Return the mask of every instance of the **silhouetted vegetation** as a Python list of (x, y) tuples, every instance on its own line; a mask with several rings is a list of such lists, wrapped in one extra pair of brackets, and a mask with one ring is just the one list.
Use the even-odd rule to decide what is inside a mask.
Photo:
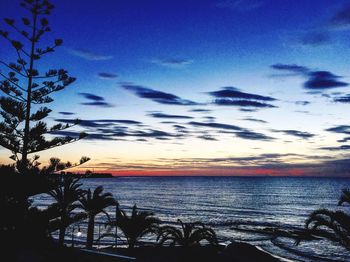
[(176, 246), (176, 245), (184, 247), (200, 246), (202, 241), (206, 241), (211, 245), (218, 245), (218, 242), (216, 234), (213, 229), (206, 226), (201, 222), (185, 223), (178, 219), (179, 225), (180, 223), (180, 228), (175, 227), (171, 226), (164, 226), (159, 228), (159, 232), (157, 240), (159, 245), (163, 245), (167, 243), (172, 246)]
[(93, 245), (94, 237), (95, 218), (97, 214), (103, 213), (107, 216), (110, 221), (110, 218), (108, 214), (104, 209), (117, 203), (111, 193), (103, 193), (103, 186), (98, 186), (92, 193), (91, 189), (88, 189), (83, 197), (80, 198), (80, 203), (79, 207), (83, 209), (86, 213), (88, 218), (88, 228), (86, 246), (87, 248), (91, 249)]
[[(326, 209), (318, 209), (310, 214), (308, 218), (305, 223), (306, 232), (301, 235), (296, 244), (300, 244), (298, 243), (307, 236), (313, 236), (322, 237), (338, 243), (345, 247), (346, 249), (350, 250), (350, 215), (340, 210), (334, 211)], [(343, 189), (343, 190), (338, 203), (338, 207), (344, 204), (350, 204), (350, 189)]]
[[(1, 115), (4, 119), (0, 124), (0, 145), (10, 150), (13, 154), (10, 158), (16, 161), (19, 172), (25, 174), (33, 167), (40, 165), (38, 161), (38, 155), (29, 160), (28, 155), (73, 142), (85, 137), (87, 134), (81, 133), (79, 137), (61, 136), (47, 140), (46, 135), (61, 131), (79, 123), (78, 120), (71, 125), (57, 124), (49, 128), (43, 120), (53, 111), (44, 105), (52, 102), (51, 94), (62, 90), (74, 82), (75, 78), (69, 76), (67, 71), (63, 69), (54, 69), (48, 68), (43, 70), (39, 70), (39, 60), (45, 56), (55, 51), (57, 47), (62, 45), (63, 39), (55, 39), (52, 44), (45, 46), (40, 46), (43, 35), (51, 31), (49, 23), (46, 16), (50, 14), (54, 7), (48, 0), (25, 0), (20, 4), (23, 8), (29, 11), (29, 18), (23, 17), (21, 23), (9, 18), (5, 18), (5, 23), (24, 40), (24, 42), (18, 41), (16, 37), (6, 31), (0, 31), (0, 35), (11, 44), (17, 55), (14, 62), (7, 62), (0, 60), (0, 62), (8, 72), (1, 72), (0, 90), (6, 95), (0, 98)], [(55, 166), (60, 169), (72, 166), (70, 164)]]
[[(28, 155), (76, 141), (85, 137), (84, 132), (78, 137), (61, 136), (53, 137), (54, 134), (79, 123), (78, 120), (70, 125), (57, 124), (49, 128), (43, 120), (53, 111), (46, 106), (54, 100), (49, 95), (64, 89), (75, 81), (75, 78), (69, 76), (65, 69), (40, 68), (39, 60), (51, 53), (64, 42), (60, 39), (56, 39), (46, 46), (42, 46), (42, 37), (51, 30), (47, 17), (55, 7), (48, 0), (26, 0), (21, 2), (21, 7), (29, 13), (27, 17), (23, 17), (20, 22), (10, 18), (3, 19), (12, 32), (0, 30), (0, 35), (12, 46), (16, 56), (13, 62), (8, 62), (0, 59), (0, 90), (2, 94), (0, 98), (0, 112), (2, 119), (0, 123), (0, 145), (12, 152), (11, 159), (15, 161), (14, 165), (0, 167), (1, 183), (0, 203), (3, 217), (0, 222), (0, 233), (5, 238), (7, 246), (15, 246), (16, 239), (33, 244), (45, 241), (50, 231), (55, 229), (59, 220), (60, 238), (61, 243), (64, 235), (65, 227), (71, 222), (68, 215), (75, 205), (67, 205), (66, 192), (63, 199), (59, 199), (59, 190), (65, 186), (70, 180), (54, 178), (46, 175), (62, 170), (81, 165), (90, 159), (83, 156), (78, 163), (64, 162), (57, 158), (51, 158), (47, 166), (40, 168), (39, 155), (30, 156)], [(29, 198), (38, 194), (48, 192), (55, 193), (59, 204), (52, 206), (45, 210), (40, 210), (31, 206)], [(62, 202), (66, 203), (65, 208)]]
[(56, 188), (47, 193), (55, 199), (55, 203), (51, 205), (51, 207), (58, 210), (59, 218), (55, 221), (59, 226), (59, 244), (63, 245), (64, 241), (65, 233), (66, 228), (71, 224), (82, 219), (81, 215), (72, 213), (73, 210), (79, 207), (79, 205), (77, 202), (83, 195), (85, 192), (81, 189), (81, 185), (78, 181), (78, 179), (68, 178), (64, 178), (62, 185), (60, 185)]
[[(108, 223), (108, 232), (110, 232), (113, 228), (118, 227), (123, 233), (126, 239), (129, 248), (133, 248), (138, 244), (140, 239), (144, 236), (148, 234), (154, 234), (158, 232), (158, 228), (161, 221), (157, 218), (156, 218), (152, 212), (144, 211), (139, 211), (136, 205), (134, 205), (131, 212), (130, 216), (123, 210), (118, 207), (117, 213), (116, 220), (112, 221)], [(106, 233), (101, 237), (110, 236), (114, 237), (116, 236), (110, 233)]]

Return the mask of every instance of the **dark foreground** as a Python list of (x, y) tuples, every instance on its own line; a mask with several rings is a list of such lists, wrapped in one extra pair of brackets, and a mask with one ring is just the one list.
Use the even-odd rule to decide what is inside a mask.
[[(254, 246), (244, 243), (236, 243), (225, 247), (193, 247), (189, 248), (175, 247), (140, 247), (132, 250), (124, 248), (114, 249), (102, 249), (101, 251), (105, 253), (118, 254), (126, 256), (134, 257), (137, 259), (129, 261), (146, 262), (192, 262), (196, 261), (207, 262), (254, 262), (258, 261), (271, 262), (278, 262), (279, 260), (266, 253), (259, 250)], [(66, 261), (83, 262), (103, 262), (128, 261), (128, 260), (100, 254), (94, 254), (86, 252), (82, 250), (71, 248), (60, 248), (54, 245), (45, 249), (28, 249), (24, 247), (12, 253), (12, 257), (11, 261), (22, 262), (39, 262), (43, 261), (58, 262)]]

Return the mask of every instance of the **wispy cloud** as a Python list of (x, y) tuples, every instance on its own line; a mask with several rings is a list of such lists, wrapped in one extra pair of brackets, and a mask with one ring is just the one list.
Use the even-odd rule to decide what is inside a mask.
[(348, 83), (338, 80), (343, 77), (335, 75), (331, 72), (327, 71), (316, 71), (306, 67), (293, 64), (276, 64), (271, 66), (271, 68), (277, 70), (282, 71), (286, 71), (298, 75), (303, 76), (306, 80), (303, 85), (306, 89), (319, 91), (332, 88), (343, 87), (348, 86)]
[(84, 102), (80, 104), (88, 106), (107, 107), (113, 107), (113, 105), (105, 101), (105, 98), (94, 94), (82, 92), (77, 94), (81, 96), (82, 96), (88, 100), (90, 101), (88, 102)]
[(76, 113), (64, 111), (59, 111), (61, 112), (57, 112), (62, 115), (68, 115), (66, 116), (70, 115), (74, 115)]
[(251, 117), (247, 118), (243, 118), (242, 120), (248, 121), (252, 122), (263, 123), (263, 124), (268, 123), (267, 121), (259, 119), (253, 118), (249, 118)]
[(331, 18), (329, 22), (329, 25), (330, 29), (339, 30), (349, 30), (350, 28), (350, 5), (345, 5), (336, 12)]
[(350, 94), (343, 96), (338, 96), (333, 99), (335, 103), (336, 102), (345, 103), (350, 103)]
[(318, 148), (322, 150), (335, 151), (345, 151), (350, 150), (350, 145), (339, 145), (341, 146), (329, 147), (324, 147)]
[(277, 99), (271, 97), (248, 93), (243, 92), (234, 87), (223, 87), (221, 90), (209, 92), (208, 94), (215, 98), (213, 104), (217, 105), (228, 106), (249, 107), (258, 108), (272, 108), (277, 106), (275, 106), (266, 102), (271, 102), (277, 100)]
[(270, 141), (275, 139), (266, 135), (249, 130), (246, 128), (240, 127), (235, 125), (219, 123), (215, 122), (200, 122), (192, 121), (188, 123), (188, 124), (195, 127), (203, 127), (216, 129), (221, 130), (226, 130), (218, 132), (221, 133), (232, 134), (242, 139), (253, 140)]
[(327, 45), (331, 43), (332, 41), (332, 39), (328, 31), (322, 30), (318, 30), (320, 31), (310, 31), (302, 35), (299, 40), (300, 44), (304, 45), (305, 46), (310, 46), (314, 47)]
[(227, 124), (211, 122), (210, 123), (204, 122), (200, 122), (192, 121), (187, 124), (194, 126), (205, 127), (220, 129), (233, 130), (238, 131), (242, 131), (245, 129), (243, 128), (238, 126)]
[(178, 115), (166, 114), (158, 112), (154, 112), (147, 115), (155, 118), (162, 118), (179, 119), (190, 119), (194, 118), (190, 116)]
[(175, 68), (180, 68), (186, 66), (187, 66), (193, 63), (193, 61), (191, 60), (183, 59), (179, 59), (170, 58), (166, 59), (153, 59), (152, 58), (151, 63), (166, 67)]
[(96, 53), (95, 52), (84, 49), (70, 49), (70, 52), (71, 54), (84, 59), (87, 60), (94, 61), (98, 61), (109, 60), (113, 59), (113, 56), (109, 55), (104, 55)]
[(259, 133), (247, 130), (242, 130), (244, 131), (237, 132), (234, 134), (238, 137), (243, 139), (252, 140), (269, 141), (274, 140), (274, 138), (261, 133)]
[[(87, 129), (85, 130), (88, 134), (87, 140), (120, 140), (131, 139), (134, 141), (146, 140), (151, 138), (159, 140), (169, 140), (173, 138), (179, 139), (187, 134), (184, 132), (171, 132), (155, 129), (147, 126), (138, 121), (125, 119), (99, 119), (97, 120), (82, 120), (78, 125)], [(70, 124), (76, 121), (73, 119), (55, 119), (55, 121), (62, 123), (68, 123)], [(74, 131), (69, 133), (69, 135), (74, 137), (79, 135), (79, 132)], [(68, 133), (64, 132), (55, 132), (56, 135), (67, 135)]]
[(295, 101), (294, 103), (297, 105), (306, 106), (312, 103), (309, 101)]
[(340, 125), (326, 129), (326, 131), (335, 133), (346, 134), (350, 134), (350, 125)]
[(342, 77), (335, 75), (332, 73), (328, 71), (314, 71), (309, 74), (309, 79), (304, 83), (304, 87), (306, 88), (313, 89), (324, 89), (349, 86), (348, 85), (348, 83), (337, 80)]
[(124, 89), (129, 91), (141, 98), (149, 99), (153, 101), (161, 104), (176, 105), (190, 106), (193, 105), (198, 105), (200, 104), (193, 101), (184, 99), (183, 99), (173, 94), (168, 93), (156, 90), (141, 86), (128, 84), (123, 84), (122, 86)]
[(108, 79), (106, 80), (114, 79), (118, 78), (118, 75), (116, 74), (111, 73), (107, 73), (101, 72), (102, 73), (98, 73), (98, 77), (102, 79)]
[(193, 109), (189, 110), (189, 112), (193, 112), (204, 113), (209, 113), (213, 110), (207, 109), (197, 108), (199, 109)]
[(315, 135), (311, 133), (297, 130), (273, 130), (273, 132), (277, 132), (292, 136), (297, 137), (304, 139), (308, 139), (314, 137)]

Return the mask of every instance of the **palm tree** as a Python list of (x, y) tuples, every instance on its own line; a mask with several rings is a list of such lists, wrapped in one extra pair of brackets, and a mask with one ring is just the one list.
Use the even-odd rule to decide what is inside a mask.
[(189, 223), (184, 223), (179, 218), (178, 222), (180, 223), (181, 229), (171, 226), (164, 226), (159, 229), (159, 234), (157, 240), (160, 246), (169, 241), (171, 246), (179, 245), (184, 247), (199, 246), (201, 241), (206, 240), (209, 244), (217, 246), (218, 242), (216, 234), (212, 228), (206, 227), (203, 223), (199, 222)]
[[(333, 211), (326, 209), (318, 209), (310, 214), (308, 218), (305, 223), (306, 232), (305, 235), (315, 235), (323, 237), (335, 242), (337, 242), (349, 250), (350, 250), (350, 215), (344, 212), (339, 210)], [(343, 189), (342, 194), (339, 200), (338, 204), (339, 206), (345, 203), (350, 204), (350, 189)], [(298, 239), (296, 244), (300, 243), (300, 239)]]
[[(108, 232), (114, 227), (118, 227), (123, 233), (130, 249), (134, 248), (138, 244), (140, 239), (147, 234), (152, 233), (156, 233), (159, 225), (161, 221), (157, 218), (156, 218), (152, 212), (144, 211), (139, 211), (135, 203), (132, 209), (130, 217), (125, 211), (118, 208), (117, 211), (117, 215), (116, 220), (108, 223), (109, 227)], [(105, 233), (102, 237), (109, 236), (113, 235), (109, 233)]]
[(86, 192), (85, 196), (80, 199), (80, 206), (86, 213), (88, 217), (88, 226), (86, 246), (87, 248), (91, 249), (93, 244), (95, 218), (97, 214), (104, 213), (109, 218), (108, 213), (104, 209), (108, 207), (117, 204), (111, 193), (103, 193), (103, 186), (99, 186), (92, 192), (89, 188)]
[(59, 244), (62, 245), (64, 244), (64, 240), (66, 228), (71, 224), (82, 218), (81, 215), (82, 214), (72, 215), (73, 210), (79, 207), (78, 203), (76, 203), (83, 195), (86, 192), (80, 188), (82, 184), (78, 183), (79, 179), (68, 177), (63, 179), (63, 181), (58, 187), (48, 192), (49, 195), (54, 198), (56, 202), (49, 208), (57, 210), (57, 212), (59, 219), (52, 221), (51, 220), (52, 224), (58, 224), (59, 234)]

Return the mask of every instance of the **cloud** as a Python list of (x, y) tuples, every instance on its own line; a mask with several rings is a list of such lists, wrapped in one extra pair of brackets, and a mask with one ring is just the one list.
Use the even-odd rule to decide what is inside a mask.
[(311, 104), (311, 102), (309, 101), (295, 101), (295, 104), (298, 105), (305, 106)]
[(174, 124), (173, 127), (177, 129), (186, 129), (186, 127), (182, 125)]
[(233, 10), (242, 11), (248, 11), (256, 9), (261, 7), (264, 3), (262, 0), (224, 0), (217, 2), (216, 6), (220, 8), (228, 8)]
[(222, 99), (215, 99), (213, 103), (217, 105), (224, 106), (230, 106), (247, 107), (266, 108), (276, 108), (276, 106), (270, 104), (258, 102), (258, 101), (240, 100)]
[(256, 112), (259, 110), (256, 108), (240, 108), (239, 111), (244, 112)]
[(330, 128), (326, 129), (326, 131), (335, 133), (346, 134), (350, 134), (350, 126), (348, 125), (340, 125)]
[(220, 123), (212, 122), (203, 122), (205, 123), (192, 121), (188, 123), (188, 124), (192, 126), (199, 127), (204, 127), (222, 130), (229, 130), (229, 132), (227, 132), (221, 131), (221, 133), (233, 134), (238, 137), (243, 139), (254, 140), (262, 140), (264, 141), (273, 140), (274, 138), (265, 135), (260, 133), (255, 132), (248, 130), (248, 129), (233, 125)]
[(273, 130), (273, 132), (275, 132), (284, 133), (284, 134), (293, 136), (298, 137), (304, 139), (308, 139), (314, 137), (315, 135), (311, 133), (307, 132), (300, 131), (296, 130)]
[(81, 92), (82, 93), (78, 93), (78, 95), (82, 96), (87, 99), (91, 101), (89, 102), (84, 102), (80, 104), (90, 106), (107, 107), (115, 107), (111, 104), (106, 102), (104, 98), (100, 96), (94, 94)]
[(234, 125), (218, 123), (214, 122), (208, 122), (210, 123), (204, 122), (206, 123), (200, 122), (192, 121), (188, 123), (188, 124), (192, 126), (203, 127), (213, 128), (217, 129), (232, 130), (240, 131), (244, 131), (244, 128), (239, 127)]
[(308, 73), (310, 69), (306, 67), (297, 65), (295, 64), (283, 64), (279, 63), (277, 64), (271, 65), (271, 68), (277, 70), (286, 71), (291, 72), (297, 74), (304, 74)]
[(309, 74), (309, 80), (304, 83), (304, 87), (310, 89), (324, 89), (349, 86), (347, 85), (349, 84), (341, 81), (336, 80), (342, 77), (338, 76), (337, 76), (328, 71), (314, 71)]
[(350, 150), (350, 145), (340, 145), (342, 146), (330, 147), (324, 147), (318, 148), (322, 150), (335, 151), (345, 151)]
[(201, 118), (203, 118), (209, 121), (212, 121), (216, 119), (216, 117), (212, 116), (204, 116)]
[(109, 79), (114, 79), (118, 78), (118, 75), (116, 74), (109, 73), (105, 73), (101, 72), (103, 73), (98, 73), (99, 78), (104, 79), (111, 80)]
[(153, 101), (161, 104), (176, 105), (181, 105), (186, 106), (197, 105), (199, 104), (190, 100), (183, 99), (175, 95), (168, 93), (163, 92), (140, 86), (127, 84), (123, 84), (122, 87), (127, 90), (133, 93), (139, 97), (152, 100)]
[[(89, 133), (88, 136), (85, 137), (84, 140), (120, 140), (109, 134), (95, 133)], [(75, 137), (79, 137), (80, 132), (70, 131), (54, 131), (56, 132), (51, 132), (51, 134), (59, 136), (66, 136)]]
[(166, 67), (177, 68), (183, 67), (189, 65), (193, 63), (193, 61), (192, 60), (182, 59), (178, 59), (170, 58), (168, 59), (155, 59), (151, 60), (151, 63)]
[(267, 121), (259, 119), (253, 118), (243, 118), (242, 120), (254, 122), (263, 123), (269, 123)]
[(60, 113), (58, 114), (65, 115), (73, 115), (76, 113), (70, 112), (62, 111), (57, 113)]
[(216, 141), (218, 140), (214, 137), (210, 135), (204, 134), (206, 135), (203, 135), (197, 136), (197, 138), (208, 141)]
[(222, 89), (217, 91), (209, 92), (210, 95), (217, 98), (223, 98), (242, 99), (248, 99), (266, 101), (275, 101), (276, 99), (271, 97), (258, 95), (254, 94), (246, 93), (239, 91), (237, 88), (233, 87), (223, 87)]
[[(133, 120), (125, 119), (93, 119), (91, 120), (81, 120), (78, 126), (86, 128), (85, 132), (88, 133), (89, 140), (120, 140), (131, 139), (131, 141), (140, 141), (140, 139), (146, 139), (151, 138), (159, 140), (169, 140), (173, 138), (178, 139), (186, 136), (186, 132), (177, 130), (177, 132), (169, 132), (148, 127), (141, 122)], [(62, 123), (66, 123), (70, 124), (75, 123), (76, 120), (72, 119), (55, 119), (55, 121)], [(68, 135), (74, 136), (78, 136), (80, 132), (73, 132)], [(60, 135), (69, 134), (62, 132), (55, 132), (55, 134)]]
[[(97, 120), (80, 120), (80, 121), (79, 125), (83, 127), (101, 127), (110, 126), (110, 124), (117, 124), (136, 125), (140, 125), (143, 123), (141, 122), (132, 120), (116, 119), (99, 119)], [(72, 124), (76, 122), (76, 120), (74, 119), (55, 119), (55, 121), (65, 123)]]
[(71, 48), (70, 53), (78, 57), (85, 59), (85, 60), (96, 61), (110, 60), (113, 59), (113, 56), (109, 55), (104, 55), (95, 53), (91, 51), (84, 49), (72, 49)]
[(344, 143), (350, 141), (350, 137), (346, 137), (344, 138), (336, 141), (340, 143)]
[(208, 113), (212, 111), (213, 110), (206, 109), (202, 109), (198, 108), (200, 109), (192, 109), (188, 111), (191, 112), (195, 112), (204, 113)]
[(346, 30), (350, 29), (350, 5), (346, 5), (344, 6), (336, 12), (330, 20), (329, 23), (330, 28), (334, 30)]
[(350, 95), (346, 95), (344, 96), (336, 97), (334, 98), (334, 102), (346, 103), (350, 103)]
[(273, 140), (274, 138), (267, 136), (267, 135), (255, 132), (246, 130), (238, 132), (235, 133), (237, 137), (244, 139), (252, 140), (256, 140), (269, 141)]
[(337, 80), (342, 77), (338, 76), (328, 71), (314, 71), (306, 67), (293, 64), (289, 65), (290, 64), (276, 64), (271, 66), (271, 68), (276, 70), (283, 71), (287, 71), (304, 77), (307, 79), (304, 83), (304, 88), (315, 91), (314, 90), (318, 91), (326, 89), (348, 86), (348, 83)]
[(155, 118), (163, 118), (180, 119), (193, 119), (193, 117), (189, 116), (179, 115), (163, 114), (165, 113), (153, 112), (155, 113), (151, 113), (147, 115)]
[(94, 102), (84, 102), (79, 104), (89, 106), (106, 107), (107, 108), (114, 107), (113, 105), (103, 101), (102, 102), (98, 101)]
[(89, 100), (98, 101), (104, 101), (104, 98), (100, 96), (89, 93), (84, 93), (80, 92), (82, 93), (78, 93), (78, 95), (82, 96), (87, 99)]
[(331, 42), (331, 38), (328, 32), (326, 31), (320, 31), (316, 32), (309, 32), (302, 36), (299, 41), (302, 45), (309, 46), (313, 46), (313, 47), (325, 45), (330, 43)]
[(208, 94), (215, 98), (213, 104), (224, 106), (232, 106), (245, 107), (266, 108), (272, 108), (277, 106), (266, 103), (267, 102), (276, 101), (277, 99), (271, 97), (248, 93), (243, 92), (234, 87), (224, 87), (220, 90), (216, 91), (208, 92)]

